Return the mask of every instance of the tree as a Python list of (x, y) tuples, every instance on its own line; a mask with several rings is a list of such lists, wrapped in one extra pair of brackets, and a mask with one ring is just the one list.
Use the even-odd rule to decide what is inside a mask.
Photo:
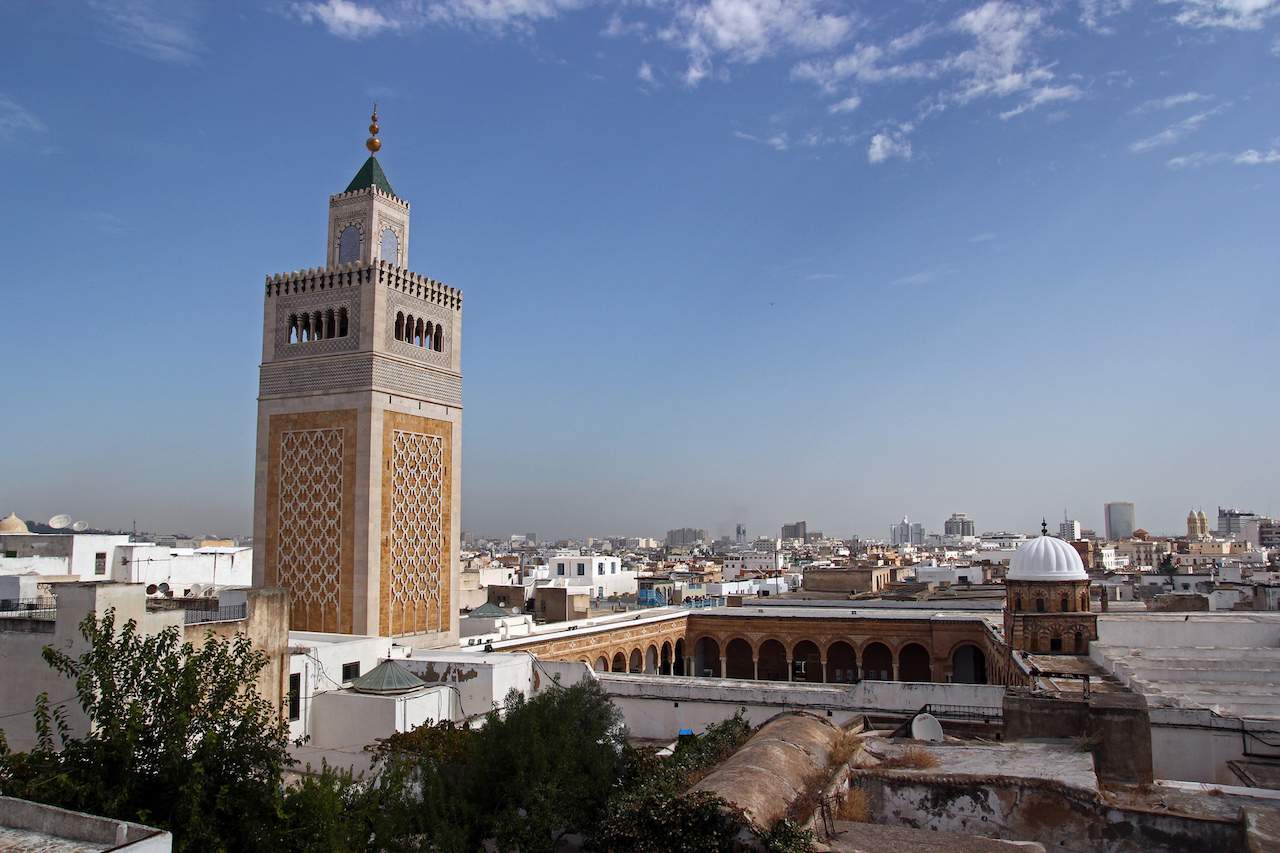
[(282, 772), (289, 764), (287, 726), (275, 704), (257, 692), (256, 682), (268, 659), (243, 635), (227, 640), (208, 634), (200, 648), (183, 641), (176, 625), (152, 635), (140, 634), (133, 619), (117, 629), (113, 610), (100, 617), (90, 613), (79, 626), (89, 648), (76, 658), (48, 646), (42, 652), (48, 665), (75, 682), (76, 699), (89, 725), (85, 734), (74, 736), (62, 707), (50, 711), (47, 693), (37, 699), (37, 745), (29, 754), (0, 753), (0, 783), (3, 793), (101, 815), (153, 825), (174, 832), (175, 850), (269, 850), (272, 832), (278, 821)]

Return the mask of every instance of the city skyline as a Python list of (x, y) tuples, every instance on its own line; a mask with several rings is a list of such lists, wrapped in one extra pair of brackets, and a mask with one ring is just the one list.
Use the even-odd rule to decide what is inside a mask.
[[(322, 264), (318, 206), (358, 168), (370, 101), (382, 102), (385, 168), (415, 207), (415, 268), (468, 293), (462, 520), (467, 529), (653, 535), (689, 523), (728, 535), (739, 521), (758, 534), (796, 517), (832, 535), (879, 536), (904, 513), (938, 531), (950, 512), (966, 512), (983, 529), (1031, 530), (1062, 511), (1101, 532), (1103, 502), (1134, 501), (1140, 527), (1176, 533), (1189, 506), (1235, 506), (1271, 515), (1276, 468), (1261, 422), (1278, 411), (1254, 371), (1275, 354), (1265, 319), (1279, 307), (1273, 225), (1280, 210), (1276, 3), (1236, 12), (1214, 4), (951, 4), (931, 10), (795, 3), (788, 17), (742, 1), (754, 26), (736, 28), (709, 7), (502, 7), (493, 21), (466, 20), (463, 4), (431, 20), (399, 16), (404, 6), (332, 1), (238, 11), (178, 2), (12, 7), (0, 15), (13, 39), (13, 72), (0, 88), (0, 156), (11, 168), (4, 231), (10, 251), (10, 351), (11, 447), (0, 507), (37, 520), (65, 511), (101, 527), (248, 533), (252, 511), (255, 384), (262, 276)], [(1166, 413), (1188, 391), (1251, 404), (1252, 419), (1189, 419)], [(313, 72), (372, 46), (382, 61), (339, 76)], [(1241, 370), (1225, 371), (1198, 341), (1227, 339)]]

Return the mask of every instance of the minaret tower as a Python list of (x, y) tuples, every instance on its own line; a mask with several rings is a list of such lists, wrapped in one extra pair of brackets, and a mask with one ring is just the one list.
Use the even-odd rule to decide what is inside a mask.
[(458, 290), (408, 270), (410, 204), (396, 195), (375, 155), (382, 148), (375, 105), (366, 146), (370, 155), (345, 190), (330, 197), (324, 266), (266, 278), (257, 435), (254, 532), (254, 584), (288, 589), (293, 630), (396, 636), (420, 646), (456, 644), (460, 515), (461, 405), (460, 343), (462, 294)]

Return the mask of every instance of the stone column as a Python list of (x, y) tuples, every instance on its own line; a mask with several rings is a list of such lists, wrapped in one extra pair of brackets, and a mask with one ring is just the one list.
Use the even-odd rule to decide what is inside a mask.
[(752, 653), (753, 659), (753, 679), (757, 680), (759, 679), (758, 668), (758, 657), (754, 649)]
[(789, 655), (786, 662), (787, 664), (787, 681), (794, 681), (794, 665), (793, 660)]
[(897, 658), (893, 657), (891, 662), (892, 672), (892, 681), (899, 681), (899, 664)]
[(821, 683), (827, 683), (828, 681), (827, 660), (824, 658), (820, 658), (821, 676)]
[(722, 655), (719, 659), (720, 663), (719, 668), (719, 677), (723, 679), (726, 675), (727, 667), (727, 656)]
[(694, 658), (687, 656), (683, 659), (685, 663), (684, 668), (685, 675), (689, 677), (694, 677)]

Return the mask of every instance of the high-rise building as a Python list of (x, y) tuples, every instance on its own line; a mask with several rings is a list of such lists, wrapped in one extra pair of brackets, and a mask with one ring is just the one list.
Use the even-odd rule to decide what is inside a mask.
[(925, 541), (925, 531), (922, 523), (911, 523), (905, 515), (901, 522), (890, 526), (890, 543), (895, 546), (916, 545), (923, 545)]
[(707, 541), (707, 535), (705, 529), (689, 528), (680, 528), (667, 531), (664, 543), (669, 547), (686, 547), (703, 544)]
[(1078, 520), (1070, 519), (1065, 517), (1059, 526), (1059, 538), (1069, 542), (1079, 540), (1082, 532), (1081, 525)]
[(1244, 526), (1247, 521), (1256, 517), (1255, 513), (1236, 509), (1218, 507), (1217, 532), (1218, 536), (1225, 539), (1243, 539)]
[(1131, 502), (1109, 502), (1104, 505), (1105, 536), (1109, 540), (1115, 540), (1132, 538), (1136, 526), (1135, 515), (1135, 505)]
[(747, 541), (747, 531), (744, 524), (738, 523), (735, 528), (735, 542), (739, 545), (745, 545)]
[(290, 591), (290, 627), (296, 630), (408, 637), (411, 645), (451, 645), (457, 642), (460, 517), (462, 292), (409, 270), (410, 203), (395, 194), (375, 155), (381, 146), (375, 112), (367, 147), (371, 153), (344, 191), (330, 196), (324, 266), (266, 278), (257, 429), (254, 537), (254, 586), (282, 586)]
[(781, 530), (781, 538), (784, 540), (798, 540), (803, 542), (807, 540), (807, 521), (798, 521), (793, 523), (783, 524)]
[(944, 522), (944, 534), (951, 536), (966, 536), (971, 537), (976, 536), (976, 523), (972, 520), (964, 513), (953, 513), (950, 518)]

